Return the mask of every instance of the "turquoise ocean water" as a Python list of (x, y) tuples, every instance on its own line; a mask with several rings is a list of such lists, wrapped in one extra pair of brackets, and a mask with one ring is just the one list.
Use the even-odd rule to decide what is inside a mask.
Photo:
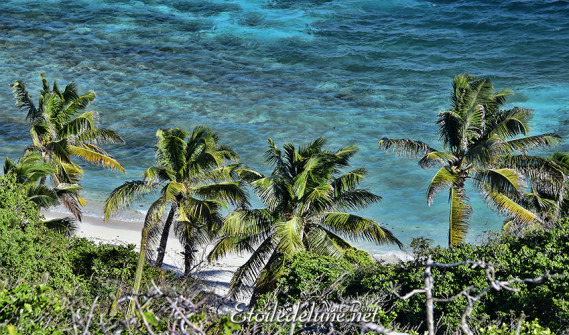
[[(35, 99), (39, 91), (39, 71), (45, 72), (48, 79), (64, 84), (74, 80), (82, 91), (95, 90), (98, 97), (92, 108), (100, 113), (101, 126), (120, 131), (128, 144), (108, 148), (128, 171), (126, 175), (86, 167), (83, 196), (89, 200), (87, 214), (101, 216), (100, 205), (112, 189), (126, 180), (136, 179), (153, 161), (152, 145), (157, 127), (178, 127), (190, 129), (201, 123), (217, 130), (223, 142), (233, 146), (247, 165), (266, 173), (262, 155), (269, 136), (279, 145), (288, 140), (303, 144), (320, 136), (327, 137), (331, 148), (358, 143), (362, 151), (353, 160), (353, 167), (365, 167), (370, 171), (365, 186), (385, 198), (382, 202), (360, 213), (387, 225), (407, 245), (413, 237), (424, 236), (446, 245), (448, 208), (446, 195), (441, 193), (430, 208), (426, 205), (425, 191), (434, 171), (422, 171), (415, 162), (379, 152), (376, 143), (382, 136), (416, 138), (438, 147), (435, 121), (437, 112), (448, 107), (452, 76), (464, 72), (491, 77), (496, 87), (516, 90), (510, 104), (534, 109), (533, 134), (554, 131), (568, 137), (569, 107), (569, 1), (531, 1), (315, 0), (105, 1), (97, 0), (53, 1), (25, 1), (5, 1), (0, 3), (0, 157), (18, 158), (30, 141), (24, 114), (16, 108), (8, 85), (24, 79)], [(479, 241), (486, 230), (499, 230), (503, 219), (486, 208), (473, 189), (469, 190), (475, 212), (468, 240)], [(137, 221), (144, 214), (144, 206), (136, 206), (121, 217)], [(394, 249), (359, 243), (360, 247), (376, 252)]]

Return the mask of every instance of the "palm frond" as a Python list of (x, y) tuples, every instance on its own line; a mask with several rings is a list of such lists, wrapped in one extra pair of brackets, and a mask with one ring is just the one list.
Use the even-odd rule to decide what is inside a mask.
[(338, 209), (352, 210), (363, 209), (367, 207), (372, 204), (380, 202), (383, 198), (367, 190), (363, 189), (353, 189), (355, 190), (346, 191), (338, 195), (333, 197), (329, 203), (331, 205), (325, 209), (327, 210)]
[(269, 145), (268, 148), (265, 153), (265, 160), (267, 164), (277, 167), (279, 167), (283, 165), (282, 154), (281, 150), (276, 146), (272, 139), (269, 138), (268, 141)]
[(257, 195), (262, 202), (271, 210), (277, 208), (281, 204), (286, 202), (285, 198), (286, 199), (290, 198), (290, 193), (286, 183), (281, 181), (281, 179), (277, 176), (267, 177), (258, 179), (251, 183)]
[(258, 276), (256, 282), (255, 280), (254, 288), (249, 305), (253, 306), (260, 297), (263, 294), (274, 291), (276, 288), (278, 281), (284, 273), (286, 269), (285, 265), (288, 258), (284, 255), (275, 250), (268, 261), (266, 265)]
[(164, 217), (166, 212), (167, 202), (162, 198), (164, 197), (160, 197), (152, 203), (149, 208), (146, 214), (144, 222), (144, 228), (146, 228), (148, 233), (147, 245), (146, 260), (151, 261), (154, 257), (154, 255), (160, 240), (161, 236), (163, 232), (165, 222)]
[(425, 155), (421, 158), (419, 162), (419, 166), (424, 169), (428, 168), (442, 164), (447, 164), (450, 162), (455, 162), (457, 159), (457, 157), (451, 154), (441, 151), (434, 151)]
[(306, 249), (313, 253), (321, 255), (329, 256), (337, 258), (341, 257), (343, 253), (343, 249), (331, 238), (328, 235), (324, 230), (319, 227), (313, 227), (307, 231), (305, 238), (305, 244), (307, 247)]
[(122, 165), (115, 160), (112, 156), (103, 154), (99, 152), (92, 150), (93, 148), (75, 146), (70, 144), (67, 148), (68, 148), (69, 153), (73, 155), (84, 159), (92, 163), (101, 165), (112, 170), (118, 170), (126, 174), (126, 172)]
[(164, 167), (151, 167), (143, 172), (143, 178), (145, 182), (150, 183), (163, 182), (167, 182), (174, 181), (176, 178), (174, 172), (168, 168)]
[(77, 220), (81, 221), (81, 206), (82, 208), (84, 201), (76, 194), (66, 193), (59, 195), (59, 202), (65, 206), (67, 210), (69, 210), (74, 216)]
[(275, 247), (272, 240), (272, 237), (269, 237), (260, 244), (245, 263), (236, 270), (230, 282), (229, 289), (229, 296), (233, 298), (237, 297), (239, 293), (246, 290), (250, 291), (251, 289), (250, 285), (254, 284), (259, 273), (264, 269), (268, 256), (274, 251)]
[(172, 203), (176, 203), (180, 201), (186, 193), (187, 191), (186, 185), (183, 183), (175, 181), (171, 181), (161, 190), (161, 194), (165, 201)]
[(502, 139), (506, 139), (515, 137), (519, 135), (526, 135), (529, 131), (529, 127), (528, 120), (532, 113), (532, 110), (516, 107), (512, 109), (503, 111), (493, 120), (493, 122), (488, 123), (487, 136), (491, 137), (495, 135)]
[(20, 105), (19, 108), (27, 110), (27, 114), (26, 119), (30, 122), (34, 122), (41, 118), (41, 111), (38, 111), (33, 102), (31, 97), (27, 91), (25, 83), (21, 81), (16, 81), (12, 86), (12, 91), (16, 100), (16, 105)]
[(278, 243), (276, 248), (284, 255), (291, 256), (305, 249), (302, 241), (303, 227), (303, 223), (301, 218), (297, 217), (293, 217), (287, 221), (283, 221), (276, 223), (275, 228), (275, 239)]
[(500, 144), (501, 151), (506, 154), (511, 153), (519, 152), (523, 154), (527, 154), (528, 150), (531, 150), (539, 148), (545, 148), (553, 146), (561, 143), (562, 138), (558, 135), (554, 133), (550, 133), (546, 134), (533, 136), (528, 136), (505, 141)]
[(105, 201), (104, 208), (104, 220), (106, 221), (118, 211), (129, 207), (135, 199), (138, 199), (151, 192), (156, 190), (159, 186), (158, 184), (150, 184), (143, 181), (129, 181), (131, 182), (126, 182), (122, 185), (114, 189)]
[(125, 142), (123, 138), (116, 132), (109, 129), (105, 129), (93, 128), (84, 131), (77, 136), (77, 139), (82, 142), (94, 144), (124, 144)]
[(156, 144), (156, 158), (160, 165), (168, 167), (175, 171), (183, 171), (186, 165), (185, 153), (187, 146), (185, 140), (189, 133), (176, 128), (177, 129), (160, 129), (155, 133), (158, 140)]
[(333, 232), (344, 235), (353, 240), (366, 240), (382, 244), (389, 243), (393, 243), (397, 245), (401, 248), (402, 246), (401, 242), (388, 230), (380, 227), (378, 223), (370, 219), (347, 213), (337, 212), (328, 212), (320, 223)]
[(221, 232), (230, 236), (246, 236), (254, 234), (258, 234), (271, 228), (271, 224), (275, 219), (267, 209), (240, 209), (242, 210), (235, 211), (229, 214), (224, 221), (224, 225), (221, 229)]
[(95, 112), (87, 112), (65, 123), (62, 127), (58, 132), (59, 138), (64, 138), (81, 135), (81, 134), (91, 130), (95, 128), (95, 123), (94, 118), (96, 114)]
[[(229, 254), (234, 253), (240, 254), (244, 252), (251, 253), (255, 251), (254, 246), (257, 245), (259, 235), (252, 235), (247, 237), (241, 236), (222, 236), (216, 241), (214, 246), (208, 255), (208, 261), (211, 262), (215, 261)], [(260, 240), (262, 241), (268, 237), (266, 237)]]
[(333, 156), (335, 156), (334, 163), (340, 166), (345, 167), (349, 166), (349, 162), (350, 158), (354, 156), (358, 151), (359, 153), (359, 148), (356, 144), (351, 146), (341, 148), (334, 152), (333, 151)]
[(436, 123), (439, 125), (439, 138), (443, 144), (443, 148), (448, 148), (451, 152), (456, 153), (463, 149), (468, 144), (463, 142), (463, 137), (460, 131), (463, 127), (463, 121), (460, 115), (453, 111), (443, 111), (438, 114), (438, 118)]
[(219, 213), (220, 209), (220, 205), (217, 201), (211, 200), (202, 200), (190, 197), (186, 197), (180, 206), (179, 213), (178, 222), (190, 222), (191, 224), (202, 225), (206, 226), (209, 230), (216, 230), (220, 228), (222, 219)]
[(367, 170), (363, 168), (359, 168), (344, 174), (334, 179), (330, 184), (332, 186), (335, 195), (339, 195), (347, 191), (353, 190), (357, 188), (367, 174)]
[(239, 182), (232, 182), (229, 181), (195, 187), (193, 189), (193, 193), (203, 198), (213, 198), (227, 202), (233, 205), (237, 205), (241, 204), (247, 206), (249, 203), (248, 198), (246, 193), (241, 186)]
[(429, 206), (432, 205), (435, 196), (444, 188), (451, 187), (454, 183), (458, 181), (458, 178), (452, 170), (445, 166), (440, 168), (432, 179), (429, 185), (426, 193), (427, 195), (427, 202)]
[(473, 143), (477, 140), (483, 135), (484, 129), (486, 112), (482, 104), (479, 103), (473, 106), (468, 110), (464, 116), (464, 121), (460, 130), (461, 135), (462, 133), (462, 138), (461, 142), (466, 144)]
[(322, 137), (319, 137), (307, 145), (301, 146), (299, 147), (298, 152), (302, 157), (311, 157), (316, 155), (322, 152), (322, 148), (324, 147), (327, 142), (326, 138)]
[(355, 249), (351, 244), (338, 235), (322, 226), (318, 227), (326, 233), (327, 237), (335, 244), (337, 248), (344, 251), (350, 249)]
[(436, 151), (423, 142), (407, 139), (390, 139), (383, 137), (379, 142), (379, 149), (387, 151), (392, 150), (392, 152), (399, 156), (413, 158), (415, 159), (430, 153)]
[(30, 127), (30, 137), (31, 135), (33, 145), (36, 150), (46, 149), (44, 147), (50, 140), (50, 139), (55, 137), (55, 130), (51, 127), (49, 123), (45, 122), (34, 122)]
[(72, 236), (78, 228), (76, 222), (73, 218), (67, 217), (65, 218), (59, 218), (48, 220), (43, 221), (42, 224), (47, 228), (65, 236)]
[(508, 195), (518, 194), (520, 190), (524, 185), (522, 176), (512, 169), (476, 169), (472, 178), (474, 185), (480, 188), (490, 187), (490, 189), (496, 192)]
[(563, 172), (563, 168), (550, 159), (535, 156), (521, 155), (501, 155), (496, 157), (494, 161), (496, 166), (500, 168), (508, 168), (513, 169), (532, 179), (541, 180), (557, 181), (560, 183), (564, 183), (566, 177)]
[(237, 173), (240, 179), (248, 183), (250, 183), (254, 181), (259, 179), (264, 178), (264, 175), (258, 172), (246, 167), (240, 167), (236, 169), (236, 173)]
[(38, 185), (28, 185), (25, 189), (28, 200), (36, 204), (39, 208), (46, 209), (55, 206), (59, 205), (60, 201), (57, 193), (52, 189), (44, 185)]
[(485, 187), (484, 199), (487, 203), (499, 212), (510, 217), (517, 223), (522, 224), (526, 224), (539, 221), (536, 215), (530, 211), (524, 208), (513, 200), (505, 195), (498, 192), (494, 191), (488, 186)]

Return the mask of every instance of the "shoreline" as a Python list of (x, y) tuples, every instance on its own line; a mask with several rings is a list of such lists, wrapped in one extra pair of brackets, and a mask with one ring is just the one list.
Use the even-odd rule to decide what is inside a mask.
[[(77, 229), (74, 234), (75, 237), (82, 237), (99, 244), (126, 245), (131, 244), (135, 246), (135, 251), (139, 253), (141, 234), (142, 222), (126, 221), (112, 218), (105, 223), (102, 218), (84, 214), (81, 222), (76, 222)], [(230, 281), (235, 271), (248, 260), (249, 255), (241, 254), (229, 254), (216, 262), (208, 263), (206, 259), (208, 253), (213, 247), (212, 243), (199, 251), (199, 261), (194, 270), (194, 275), (204, 283), (205, 287), (213, 293), (222, 297), (227, 294)], [(164, 261), (164, 267), (175, 272), (183, 273), (184, 269), (183, 249), (179, 241), (171, 230), (168, 241), (168, 245)], [(400, 261), (406, 261), (410, 259), (410, 254), (403, 251), (380, 254), (371, 254), (373, 259), (389, 263), (396, 263)], [(41, 212), (46, 219), (50, 219), (66, 217), (73, 217), (70, 213), (58, 208)]]

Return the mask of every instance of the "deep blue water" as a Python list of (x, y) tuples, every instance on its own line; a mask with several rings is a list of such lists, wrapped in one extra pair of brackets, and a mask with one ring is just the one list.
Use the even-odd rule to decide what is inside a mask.
[[(152, 145), (157, 127), (179, 127), (189, 129), (204, 123), (217, 131), (224, 142), (234, 147), (247, 165), (264, 172), (270, 171), (262, 164), (266, 141), (271, 136), (279, 145), (286, 141), (304, 143), (324, 135), (332, 148), (358, 143), (362, 151), (353, 160), (353, 167), (365, 167), (370, 171), (365, 186), (385, 198), (381, 203), (361, 212), (391, 228), (405, 243), (418, 236), (433, 238), (438, 244), (447, 244), (448, 206), (444, 191), (430, 208), (426, 205), (425, 190), (435, 170), (424, 171), (414, 162), (377, 151), (377, 142), (382, 136), (419, 138), (438, 148), (435, 120), (437, 112), (448, 107), (452, 76), (464, 72), (491, 77), (496, 87), (514, 89), (510, 104), (534, 109), (533, 134), (555, 131), (567, 137), (569, 102), (569, 7), (568, 1), (432, 1), (294, 0), (128, 1), (25, 1), (6, 1), (0, 3), (0, 156), (16, 159), (30, 142), (24, 114), (16, 108), (8, 84), (23, 79), (36, 99), (39, 91), (39, 72), (43, 70), (50, 81), (55, 79), (62, 85), (74, 80), (83, 91), (94, 89), (98, 97), (92, 108), (100, 113), (101, 126), (120, 131), (128, 144), (109, 148), (129, 172), (125, 175), (88, 167), (83, 183), (89, 214), (100, 216), (100, 205), (112, 189), (126, 180), (139, 179), (141, 172), (153, 163)], [(475, 213), (468, 239), (478, 241), (485, 230), (500, 230), (502, 219), (486, 208), (473, 189), (469, 190)], [(145, 209), (137, 206), (138, 212), (125, 212), (122, 217), (137, 219)], [(370, 251), (394, 249), (360, 244)]]

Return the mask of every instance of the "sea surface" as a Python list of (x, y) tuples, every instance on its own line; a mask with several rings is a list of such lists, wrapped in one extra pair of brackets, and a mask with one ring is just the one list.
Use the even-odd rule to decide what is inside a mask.
[[(127, 174), (115, 173), (86, 165), (82, 195), (88, 200), (87, 215), (101, 216), (101, 204), (110, 192), (125, 181), (140, 178), (142, 172), (153, 163), (153, 145), (157, 128), (178, 127), (190, 130), (197, 125), (208, 125), (218, 133), (222, 141), (237, 150), (243, 163), (262, 172), (271, 172), (262, 160), (268, 137), (280, 145), (286, 142), (306, 143), (320, 136), (327, 136), (329, 148), (358, 144), (361, 150), (352, 161), (353, 168), (366, 167), (370, 173), (363, 185), (383, 197), (382, 202), (358, 213), (372, 218), (392, 230), (407, 246), (413, 237), (425, 236), (444, 246), (447, 242), (448, 220), (447, 194), (441, 193), (430, 208), (426, 203), (425, 192), (435, 170), (421, 170), (416, 162), (377, 151), (380, 137), (420, 139), (440, 149), (435, 121), (438, 111), (447, 109), (453, 76), (465, 72), (490, 77), (497, 89), (510, 88), (515, 91), (508, 104), (535, 109), (531, 133), (557, 132), (568, 138), (569, 108), (569, 1), (536, 1), (316, 0), (104, 1), (100, 0), (36, 1), (1, 1), (0, 7), (0, 157), (18, 158), (30, 141), (24, 113), (16, 107), (9, 85), (20, 79), (26, 82), (34, 100), (39, 96), (41, 70), (62, 86), (74, 80), (81, 91), (94, 90), (98, 96), (91, 109), (100, 112), (100, 126), (116, 130), (127, 140), (125, 145), (106, 147), (127, 168)], [(471, 186), (468, 190), (475, 211), (468, 237), (471, 242), (481, 242), (489, 230), (500, 231), (503, 218), (489, 210)], [(122, 219), (141, 220), (150, 199), (119, 215)], [(360, 242), (355, 245), (373, 252), (387, 252), (397, 248)], [(554, 149), (569, 150), (567, 143)]]

